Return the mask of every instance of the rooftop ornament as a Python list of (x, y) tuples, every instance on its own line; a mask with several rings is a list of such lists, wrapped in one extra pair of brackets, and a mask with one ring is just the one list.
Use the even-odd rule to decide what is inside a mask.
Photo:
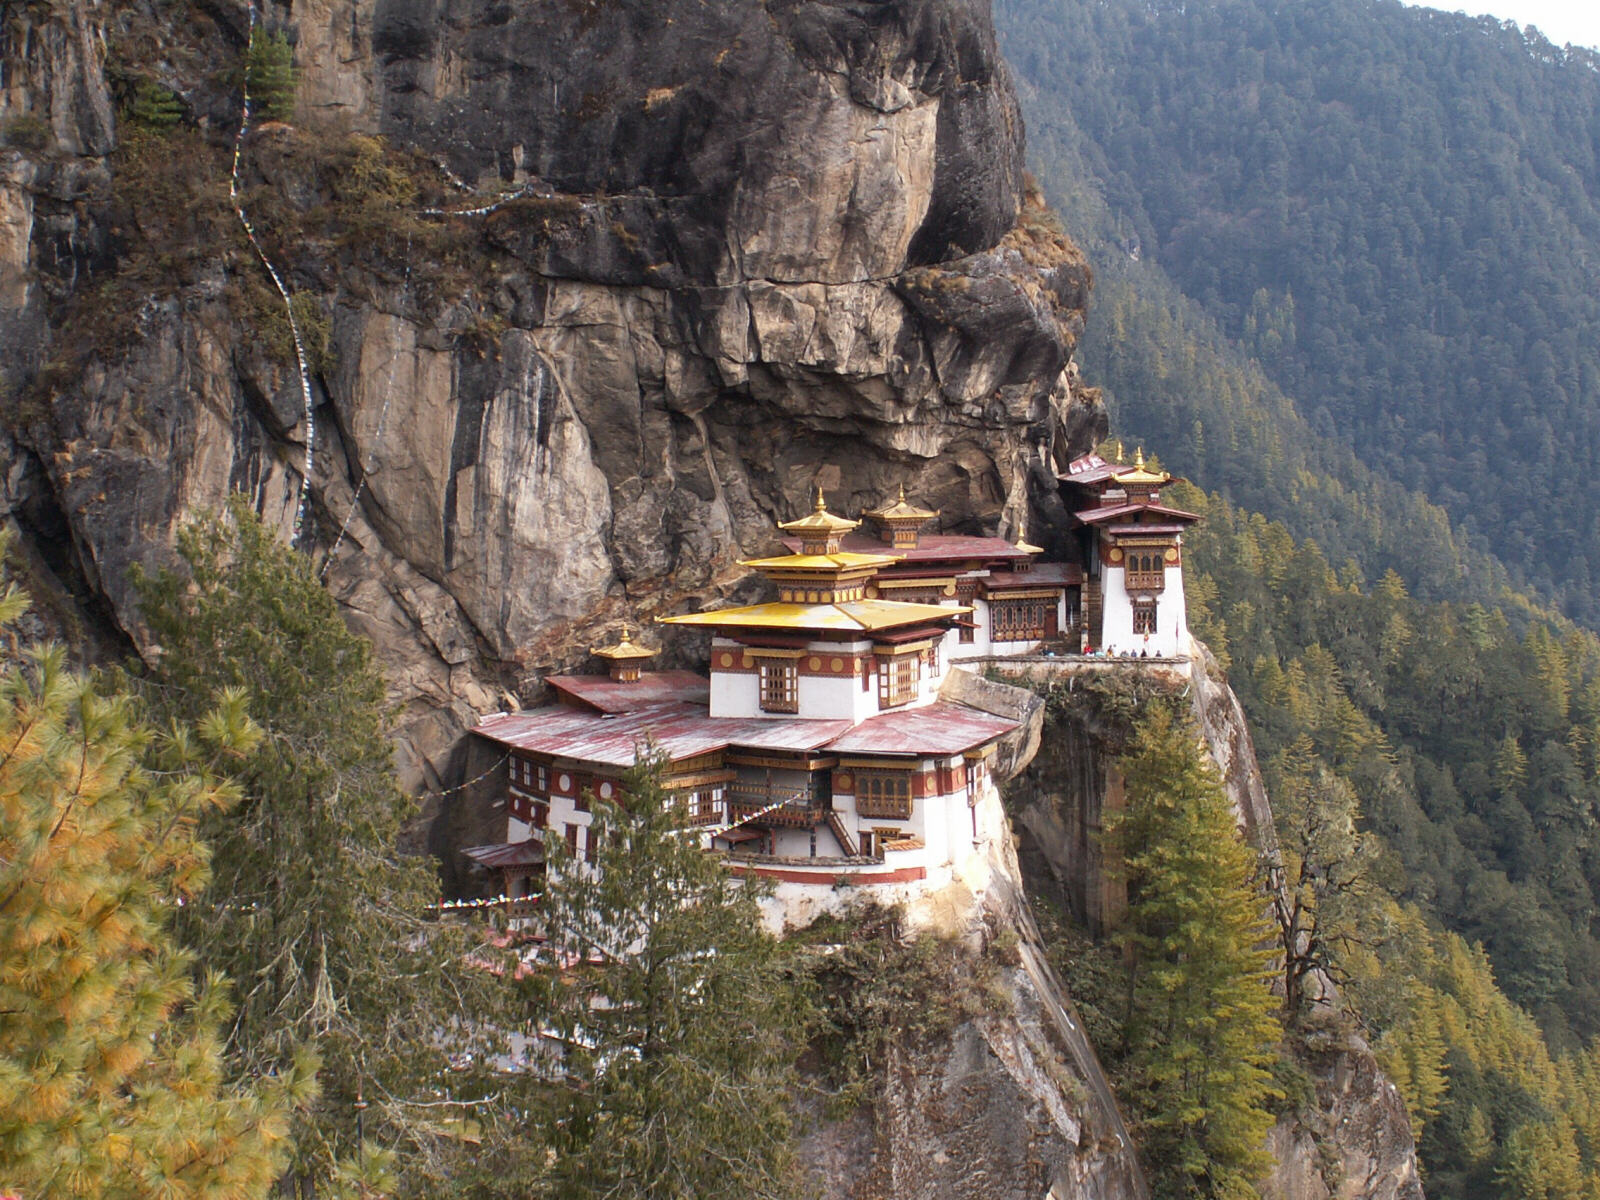
[(928, 510), (917, 508), (906, 500), (903, 482), (899, 487), (897, 501), (893, 504), (863, 513), (864, 517), (872, 520), (881, 527), (888, 542), (896, 549), (915, 549), (918, 545), (920, 527), (940, 514), (937, 510)]
[(818, 485), (814, 510), (805, 517), (779, 524), (778, 529), (799, 535), (802, 542), (801, 554), (806, 555), (830, 555), (839, 553), (843, 535), (856, 529), (861, 522), (835, 516), (827, 511), (822, 489)]
[(624, 625), (618, 642), (610, 646), (593, 648), (592, 652), (595, 656), (608, 660), (611, 678), (624, 682), (636, 682), (641, 676), (643, 663), (654, 657), (656, 652), (634, 644), (631, 640), (631, 633), (628, 626)]
[(1146, 469), (1145, 459), (1141, 447), (1136, 454), (1134, 470), (1114, 475), (1115, 482), (1125, 487), (1129, 486), (1150, 488), (1159, 486), (1170, 481), (1171, 475), (1166, 472), (1152, 472)]

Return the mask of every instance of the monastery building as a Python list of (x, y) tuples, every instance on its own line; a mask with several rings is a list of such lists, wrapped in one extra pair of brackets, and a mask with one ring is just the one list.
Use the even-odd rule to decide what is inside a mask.
[(682, 796), (707, 848), (725, 853), (730, 866), (788, 884), (940, 887), (962, 872), (1005, 827), (988, 761), (1016, 721), (941, 697), (949, 672), (962, 660), (1039, 652), (1077, 653), (1093, 630), (1154, 654), (1175, 654), (1184, 632), (1177, 532), (1194, 516), (1159, 506), (1159, 486), (1170, 477), (1143, 470), (1142, 460), (1133, 468), (1080, 459), (1063, 478), (1063, 490), (1095, 501), (1079, 515), (1084, 564), (1038, 562), (1039, 547), (994, 537), (922, 534), (937, 512), (915, 508), (904, 496), (853, 521), (828, 512), (819, 489), (812, 513), (780, 525), (787, 553), (743, 562), (768, 580), (772, 600), (664, 618), (663, 623), (704, 628), (710, 635), (708, 675), (645, 669), (653, 654), (624, 631), (618, 643), (594, 650), (607, 673), (549, 677), (558, 701), (540, 709), (486, 717), (473, 732), (505, 750), (509, 764), (505, 842), (468, 849), (467, 856), (503, 875), (507, 896), (527, 895), (538, 886), (544, 838), (561, 837), (581, 859), (595, 853), (589, 834), (592, 803), (620, 798), (623, 775), (647, 746), (663, 757), (665, 788)]

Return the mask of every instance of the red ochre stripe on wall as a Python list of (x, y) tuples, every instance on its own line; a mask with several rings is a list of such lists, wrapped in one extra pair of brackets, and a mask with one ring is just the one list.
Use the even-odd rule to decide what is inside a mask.
[(926, 878), (926, 868), (921, 866), (874, 873), (857, 873), (847, 869), (836, 869), (830, 872), (826, 867), (805, 871), (734, 863), (725, 859), (730, 870), (739, 873), (751, 873), (781, 882), (816, 884), (828, 882), (831, 876), (846, 878), (854, 885), (884, 885), (919, 881)]
[[(870, 656), (821, 654), (803, 654), (797, 658), (784, 658), (778, 661), (797, 666), (800, 675), (849, 678), (858, 672), (863, 659), (870, 662)], [(758, 670), (761, 659), (756, 656), (748, 656), (737, 650), (718, 650), (713, 653), (712, 666), (715, 671), (730, 673), (753, 673)]]

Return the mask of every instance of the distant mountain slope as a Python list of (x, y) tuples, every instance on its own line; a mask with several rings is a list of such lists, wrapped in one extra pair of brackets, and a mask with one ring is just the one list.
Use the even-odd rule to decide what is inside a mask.
[[(1007, 54), (1022, 82), (1034, 156), (1049, 191), (1051, 152), (1077, 158), (1103, 196), (1100, 236), (1119, 258), (1153, 260), (1300, 406), (1315, 440), (1308, 449), (1293, 422), (1279, 423), (1285, 454), (1309, 454), (1347, 487), (1363, 488), (1358, 473), (1329, 459), (1330, 446), (1352, 449), (1363, 464), (1436, 500), (1473, 539), (1589, 625), (1600, 619), (1600, 288), (1600, 57), (1566, 53), (1503, 25), (1372, 0), (1217, 0), (1180, 4), (1069, 0), (1004, 0), (997, 8)], [(1155, 403), (1125, 386), (1117, 397), (1125, 426), (1156, 429)], [(1209, 427), (1195, 468), (1203, 485), (1232, 489)], [(1094, 218), (1080, 195), (1058, 195), (1074, 235)], [(1097, 380), (1111, 346), (1086, 347), (1086, 370)], [(1413, 540), (1412, 552), (1433, 556), (1433, 529)], [(1103, 315), (1118, 308), (1114, 286), (1098, 296)]]

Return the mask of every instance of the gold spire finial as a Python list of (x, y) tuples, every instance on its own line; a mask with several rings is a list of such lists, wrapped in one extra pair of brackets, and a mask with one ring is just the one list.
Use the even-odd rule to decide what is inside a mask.
[(1145, 460), (1141, 445), (1136, 452), (1135, 467), (1141, 470), (1145, 467)]
[(902, 480), (898, 487), (898, 502), (904, 503), (906, 499), (905, 494), (904, 484)]
[(814, 507), (814, 512), (818, 513), (822, 513), (826, 511), (822, 485), (816, 484), (816, 497)]
[(1121, 462), (1124, 452), (1124, 445), (1120, 438), (1115, 441), (1115, 460)]

